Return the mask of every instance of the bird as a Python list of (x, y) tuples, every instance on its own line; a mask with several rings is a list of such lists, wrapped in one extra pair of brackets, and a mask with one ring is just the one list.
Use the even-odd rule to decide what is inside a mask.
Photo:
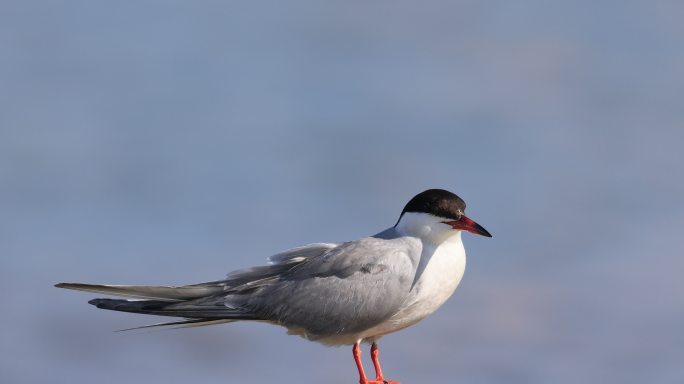
[[(146, 286), (58, 283), (56, 287), (130, 298), (126, 299), (98, 298), (88, 301), (98, 308), (117, 311), (175, 317), (181, 320), (143, 326), (131, 329), (164, 326), (188, 327), (242, 321), (261, 321), (285, 327), (288, 333), (327, 345), (351, 345), (360, 384), (396, 384), (400, 382), (386, 379), (379, 362), (378, 340), (384, 336), (413, 325), (435, 312), (453, 293), (462, 279), (466, 265), (466, 256), (461, 237), (463, 231), (492, 238), (488, 231), (464, 214), (466, 204), (458, 195), (443, 189), (429, 189), (416, 195), (408, 201), (394, 225), (374, 235), (342, 243), (314, 243), (291, 249), (269, 256), (267, 264), (234, 271), (221, 280), (182, 286)], [(369, 343), (375, 377), (367, 377), (362, 362), (361, 343)]]

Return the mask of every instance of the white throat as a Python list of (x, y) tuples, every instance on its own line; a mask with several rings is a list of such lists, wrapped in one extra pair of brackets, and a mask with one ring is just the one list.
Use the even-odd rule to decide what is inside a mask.
[(397, 224), (396, 229), (401, 235), (417, 237), (427, 243), (431, 243), (437, 246), (445, 242), (461, 242), (461, 230), (455, 230), (447, 224), (441, 222), (445, 220), (427, 213), (411, 212), (405, 212)]

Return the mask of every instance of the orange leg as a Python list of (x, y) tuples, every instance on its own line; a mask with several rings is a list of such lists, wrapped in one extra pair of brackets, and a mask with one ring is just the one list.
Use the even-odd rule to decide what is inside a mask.
[(385, 380), (384, 379), (381, 367), (378, 359), (379, 357), (379, 350), (377, 344), (373, 341), (371, 348), (371, 357), (374, 367), (376, 374), (376, 380), (381, 382)]
[(364, 371), (363, 365), (361, 359), (362, 353), (359, 346), (360, 342), (361, 341), (358, 341), (354, 344), (353, 349), (353, 356), (359, 373), (360, 381), (359, 379), (360, 384), (369, 384)]
[(366, 377), (364, 369), (361, 361), (362, 353), (359, 346), (360, 342), (354, 344), (353, 350), (353, 354), (355, 362), (356, 363), (360, 378), (359, 381), (360, 384), (399, 384), (399, 382), (393, 381), (389, 381), (385, 380), (382, 372), (378, 357), (379, 357), (379, 350), (377, 344), (373, 342), (371, 349), (371, 356), (372, 360), (375, 370), (376, 374), (376, 378), (374, 380), (370, 380)]

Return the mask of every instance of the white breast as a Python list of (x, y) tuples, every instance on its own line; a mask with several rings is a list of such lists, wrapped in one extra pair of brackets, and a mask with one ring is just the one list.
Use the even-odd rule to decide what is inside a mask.
[(462, 278), (465, 270), (466, 262), (465, 250), (461, 241), (460, 233), (458, 233), (436, 247), (425, 243), (421, 258), (427, 258), (427, 262), (422, 273), (412, 289), (408, 299), (402, 309), (385, 322), (364, 332), (364, 337), (373, 338), (405, 328), (414, 324), (433, 313), (452, 295)]

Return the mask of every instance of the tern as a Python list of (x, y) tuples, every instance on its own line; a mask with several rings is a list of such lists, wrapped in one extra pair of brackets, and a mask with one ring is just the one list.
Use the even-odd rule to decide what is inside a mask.
[[(292, 334), (327, 345), (351, 345), (361, 384), (399, 384), (385, 379), (379, 361), (378, 340), (383, 336), (415, 324), (433, 313), (450, 297), (461, 281), (466, 265), (466, 257), (461, 237), (463, 231), (489, 237), (490, 233), (464, 214), (466, 204), (460, 197), (446, 190), (430, 189), (416, 195), (406, 204), (395, 225), (375, 235), (343, 243), (315, 243), (284, 251), (268, 258), (269, 264), (230, 272), (223, 280), (183, 286), (143, 286), (60, 283), (57, 287), (132, 298), (133, 300), (98, 298), (88, 302), (101, 309), (184, 318), (176, 321), (139, 327), (208, 325), (238, 321), (261, 321), (283, 326)], [(361, 342), (370, 343), (375, 378), (369, 379), (364, 372), (360, 347)]]

